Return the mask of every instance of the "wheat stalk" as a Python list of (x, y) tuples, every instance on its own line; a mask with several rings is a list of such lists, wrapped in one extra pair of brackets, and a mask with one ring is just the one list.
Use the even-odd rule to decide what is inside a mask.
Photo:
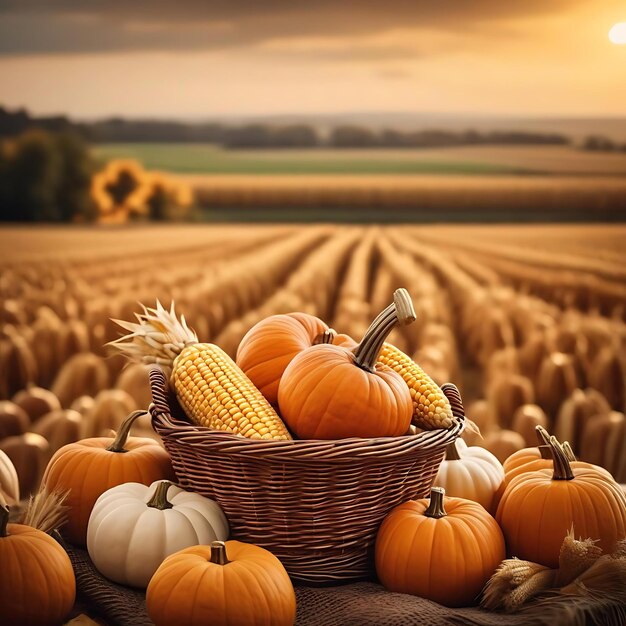
[(70, 491), (48, 491), (47, 487), (42, 487), (38, 493), (34, 496), (31, 495), (21, 523), (39, 530), (46, 533), (59, 528), (66, 523), (69, 507), (64, 505), (64, 503)]

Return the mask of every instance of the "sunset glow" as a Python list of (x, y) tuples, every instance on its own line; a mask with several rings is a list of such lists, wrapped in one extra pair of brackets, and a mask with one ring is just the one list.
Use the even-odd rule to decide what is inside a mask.
[(612, 43), (619, 45), (626, 45), (626, 22), (622, 22), (614, 25), (609, 32), (609, 38)]
[(84, 119), (116, 115), (180, 118), (205, 118), (229, 116), (396, 111), (446, 114), (560, 116), (613, 116), (625, 114), (626, 90), (624, 56), (606, 40), (607, 25), (615, 24), (608, 35), (614, 44), (626, 44), (626, 22), (615, 23), (623, 16), (623, 0), (556, 0), (550, 3), (538, 0), (515, 3), (486, 0), (466, 3), (391, 0), (375, 10), (375, 3), (361, 1), (300, 3), (289, 9), (280, 1), (231, 3), (155, 0), (150, 11), (137, 9), (134, 3), (112, 0), (104, 11), (100, 3), (82, 3), (81, 14), (67, 10), (67, 2), (33, 0), (36, 12), (16, 2), (0, 14), (0, 82), (4, 106), (25, 107), (39, 114), (64, 113)]

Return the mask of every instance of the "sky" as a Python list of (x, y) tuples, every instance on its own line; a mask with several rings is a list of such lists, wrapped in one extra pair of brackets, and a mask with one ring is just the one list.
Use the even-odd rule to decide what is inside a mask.
[(626, 45), (613, 45), (607, 35), (613, 24), (626, 21), (626, 0), (189, 0), (137, 2), (119, 0), (0, 0), (0, 104), (11, 108), (24, 107), (37, 114), (64, 113), (83, 120), (114, 115), (133, 117), (200, 118), (255, 115), (339, 113), (369, 111), (517, 116), (626, 116)]

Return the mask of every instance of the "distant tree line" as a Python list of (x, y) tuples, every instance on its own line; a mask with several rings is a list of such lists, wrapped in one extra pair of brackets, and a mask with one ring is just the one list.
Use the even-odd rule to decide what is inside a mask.
[(515, 131), (480, 132), (472, 130), (458, 132), (441, 130), (402, 131), (389, 129), (378, 131), (366, 127), (346, 125), (336, 127), (324, 136), (312, 126), (301, 124), (278, 126), (266, 124), (250, 124), (238, 126), (231, 126), (215, 123), (189, 123), (153, 120), (129, 120), (114, 118), (88, 123), (77, 123), (64, 116), (46, 117), (31, 117), (24, 109), (12, 112), (0, 107), (0, 137), (14, 137), (34, 127), (51, 132), (72, 132), (90, 142), (100, 143), (147, 142), (186, 142), (214, 143), (230, 149), (295, 148), (331, 147), (338, 148), (417, 148), (493, 144), (522, 145), (564, 145), (570, 143), (570, 139), (564, 135)]
[(626, 143), (621, 144), (603, 136), (595, 135), (591, 135), (586, 138), (583, 143), (583, 149), (590, 151), (607, 152), (626, 152)]
[(341, 126), (336, 128), (331, 132), (329, 143), (332, 147), (343, 148), (363, 147), (374, 148), (444, 147), (466, 145), (496, 144), (517, 145), (565, 145), (570, 143), (569, 138), (558, 134), (547, 134), (517, 131), (480, 132), (472, 130), (458, 132), (441, 130), (403, 131), (385, 129), (379, 132), (359, 126)]
[(17, 138), (0, 140), (0, 221), (29, 222), (41, 221), (52, 222), (86, 221), (94, 218), (96, 210), (89, 193), (94, 166), (88, 147), (80, 136), (72, 132), (50, 132), (39, 129), (28, 130)]

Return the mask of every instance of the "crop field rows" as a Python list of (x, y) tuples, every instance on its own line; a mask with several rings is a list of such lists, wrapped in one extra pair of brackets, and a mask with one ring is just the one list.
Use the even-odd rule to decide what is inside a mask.
[[(272, 314), (300, 310), (320, 316), (338, 331), (360, 338), (374, 315), (388, 304), (395, 288), (406, 287), (413, 298), (418, 322), (395, 331), (390, 340), (411, 356), (440, 384), (451, 380), (460, 387), (468, 415), (479, 425), (483, 437), (465, 433), (472, 443), (486, 446), (501, 459), (527, 445), (535, 445), (534, 425), (541, 424), (571, 444), (577, 456), (608, 468), (620, 482), (626, 482), (626, 308), (626, 254), (621, 247), (626, 231), (622, 226), (496, 227), (393, 226), (384, 227), (316, 226), (220, 226), (140, 227), (121, 229), (5, 229), (0, 232), (0, 414), (0, 445), (18, 468), (23, 495), (35, 489), (48, 459), (58, 447), (82, 437), (107, 434), (132, 410), (147, 407), (150, 399), (145, 366), (129, 365), (103, 345), (119, 336), (119, 329), (109, 318), (131, 319), (141, 303), (153, 306), (157, 298), (167, 307), (172, 300), (203, 341), (215, 342), (233, 356), (242, 337), (253, 324)], [(138, 432), (155, 437), (144, 417)]]

